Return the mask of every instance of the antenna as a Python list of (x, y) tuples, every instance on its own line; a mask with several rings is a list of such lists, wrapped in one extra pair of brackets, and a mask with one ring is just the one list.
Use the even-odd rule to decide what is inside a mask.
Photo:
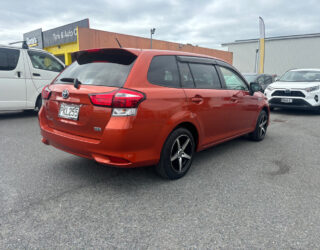
[(28, 45), (27, 45), (26, 41), (19, 41), (15, 42), (9, 43), (9, 45), (17, 44), (18, 43), (22, 43), (22, 48), (25, 49), (29, 49)]
[(117, 42), (120, 48), (122, 48), (122, 47), (118, 39), (116, 37), (115, 39)]

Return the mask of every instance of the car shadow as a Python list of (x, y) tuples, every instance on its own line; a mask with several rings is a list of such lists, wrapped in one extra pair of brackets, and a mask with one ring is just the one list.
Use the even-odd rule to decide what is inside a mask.
[[(173, 183), (181, 181), (186, 178), (198, 178), (198, 171), (202, 172), (203, 167), (208, 167), (205, 163), (218, 156), (220, 157), (229, 152), (234, 150), (234, 148), (240, 148), (239, 144), (251, 143), (247, 137), (244, 136), (239, 138), (226, 142), (196, 153), (192, 167), (184, 178), (174, 181), (170, 181), (157, 175), (154, 166), (150, 166), (134, 168), (120, 168), (99, 164), (92, 160), (75, 157), (71, 157), (67, 159), (59, 159), (55, 164), (55, 171), (58, 171), (57, 175), (62, 175), (77, 181), (80, 181), (86, 185), (101, 185), (114, 186), (131, 184), (137, 188), (138, 186), (153, 185), (159, 185), (169, 183)], [(210, 166), (210, 169), (213, 169), (218, 166)]]
[(0, 111), (0, 120), (9, 119), (19, 119), (29, 117), (37, 117), (38, 113), (32, 110), (28, 111)]
[(303, 110), (285, 109), (273, 109), (275, 110), (271, 111), (271, 115), (274, 114), (292, 115), (293, 116), (315, 116), (319, 115), (319, 113), (318, 111), (310, 110)]
[(70, 178), (73, 180), (80, 181), (86, 185), (94, 185), (92, 186), (101, 185), (117, 185), (121, 183), (156, 183), (167, 182), (156, 174), (153, 166), (142, 167), (136, 168), (119, 168), (100, 164), (92, 160), (87, 159), (78, 157), (71, 157), (67, 159), (61, 159), (57, 160), (55, 170), (56, 174), (59, 175), (63, 174), (66, 178)]

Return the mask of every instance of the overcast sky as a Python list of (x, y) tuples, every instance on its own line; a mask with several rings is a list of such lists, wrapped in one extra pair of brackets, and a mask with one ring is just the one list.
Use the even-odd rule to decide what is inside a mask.
[(273, 36), (312, 33), (320, 33), (320, 5), (319, 0), (290, 1), (272, 0), (185, 0), (143, 0), (139, 1), (131, 0), (54, 0), (50, 1), (30, 0), (2, 0), (0, 14), (0, 44), (6, 44), (13, 41), (21, 40), (23, 33), (39, 28), (46, 30), (62, 25), (80, 20), (85, 18), (89, 18), (91, 28), (145, 37), (150, 37), (150, 28), (156, 27), (155, 39), (163, 40), (181, 43), (189, 43), (205, 47), (218, 48), (221, 43), (230, 42), (241, 39), (257, 38), (259, 33), (258, 27), (258, 17), (263, 16), (266, 27), (266, 37)]

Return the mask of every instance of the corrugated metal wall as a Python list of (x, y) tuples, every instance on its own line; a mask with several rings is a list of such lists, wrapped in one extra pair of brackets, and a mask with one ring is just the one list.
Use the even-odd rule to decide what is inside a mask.
[[(310, 38), (302, 38), (266, 41), (265, 48), (265, 73), (281, 75), (290, 69), (297, 68), (320, 68), (320, 37), (314, 37)], [(246, 73), (254, 72), (255, 64), (255, 54), (258, 47), (258, 42), (252, 42), (248, 43), (243, 43), (226, 45), (229, 51), (233, 53), (233, 65), (241, 71), (241, 72)]]
[[(97, 30), (85, 28), (79, 28), (79, 48), (80, 50), (96, 48), (120, 47), (117, 43), (115, 38), (117, 38), (123, 47), (129, 48), (133, 48), (150, 49), (150, 38), (145, 38), (127, 35)], [(190, 52), (212, 56), (226, 61), (232, 64), (232, 53), (225, 51), (218, 50), (200, 47), (169, 42), (157, 40), (152, 40), (152, 49), (170, 50)]]

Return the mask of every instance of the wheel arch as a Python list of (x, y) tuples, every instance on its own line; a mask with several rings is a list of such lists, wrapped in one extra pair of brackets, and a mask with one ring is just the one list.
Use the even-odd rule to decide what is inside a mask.
[(194, 138), (196, 147), (196, 152), (199, 146), (199, 132), (196, 126), (191, 122), (182, 122), (178, 124), (172, 131), (173, 131), (179, 128), (184, 128), (190, 131)]

